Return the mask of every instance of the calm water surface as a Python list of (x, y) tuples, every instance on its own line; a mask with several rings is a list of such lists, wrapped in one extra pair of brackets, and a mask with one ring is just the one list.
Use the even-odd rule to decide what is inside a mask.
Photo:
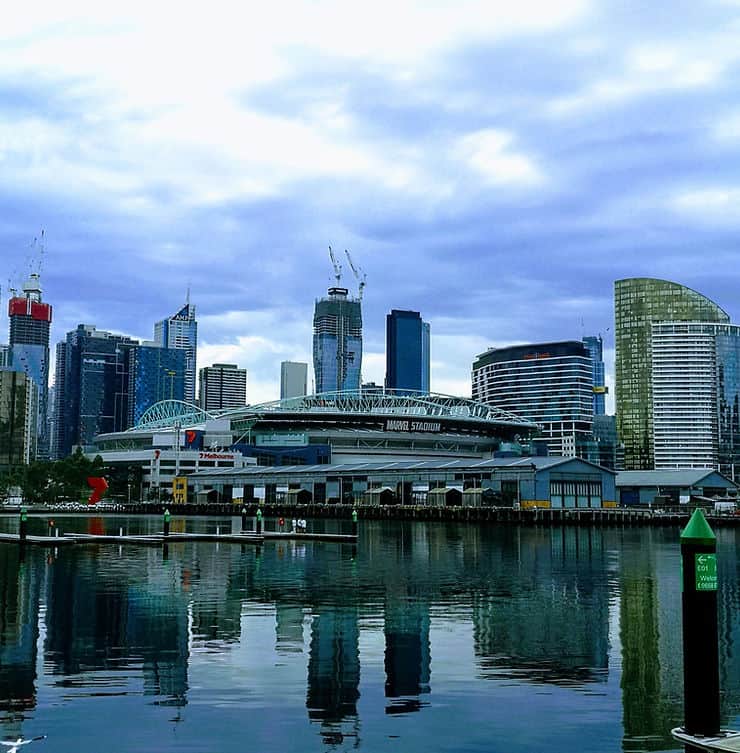
[[(667, 732), (683, 719), (678, 531), (655, 529), (498, 528), (474, 525), (407, 523), (363, 523), (359, 545), (272, 542), (260, 547), (206, 543), (170, 544), (167, 549), (107, 545), (61, 548), (56, 552), (30, 546), (20, 558), (18, 546), (0, 545), (0, 738), (48, 734), (48, 739), (29, 746), (30, 753), (161, 751), (430, 751), (543, 752), (676, 750)], [(719, 531), (723, 724), (740, 726), (740, 570), (736, 531)], [(63, 531), (156, 530), (158, 519), (58, 518)], [(173, 529), (224, 530), (225, 520), (174, 521)], [(16, 521), (0, 518), (0, 530), (15, 530)], [(347, 523), (319, 523), (329, 531)]]

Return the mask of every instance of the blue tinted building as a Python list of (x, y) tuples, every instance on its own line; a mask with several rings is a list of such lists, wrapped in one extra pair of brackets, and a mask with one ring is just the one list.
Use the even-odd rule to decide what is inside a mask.
[[(77, 329), (68, 333), (65, 341), (57, 350), (57, 369), (55, 383), (58, 411), (56, 421), (54, 445), (58, 457), (66, 457), (74, 447), (90, 445), (97, 434), (126, 430), (128, 426), (128, 379), (127, 352), (139, 343), (128, 337), (98, 330), (92, 325), (79, 325)], [(63, 350), (63, 357), (59, 358), (59, 350)]]
[(429, 392), (429, 325), (422, 321), (419, 311), (392, 310), (386, 318), (386, 388)]
[(607, 390), (605, 383), (605, 368), (603, 358), (603, 342), (601, 336), (589, 336), (583, 338), (583, 342), (590, 354), (592, 360), (593, 372), (593, 409), (594, 415), (605, 415), (606, 411), (606, 406), (605, 401)]
[(185, 350), (148, 345), (136, 345), (127, 352), (129, 426), (135, 425), (147, 409), (161, 400), (185, 400), (185, 385), (187, 354)]
[(164, 348), (182, 349), (185, 353), (185, 401), (195, 403), (197, 340), (197, 322), (195, 318), (195, 306), (187, 302), (177, 313), (156, 323), (154, 331), (154, 340), (156, 344)]
[(315, 388), (316, 393), (352, 390), (359, 390), (361, 381), (362, 351), (362, 318), (360, 301), (349, 297), (347, 288), (333, 287), (328, 290), (328, 296), (316, 301), (314, 316), (313, 357), (316, 383)]

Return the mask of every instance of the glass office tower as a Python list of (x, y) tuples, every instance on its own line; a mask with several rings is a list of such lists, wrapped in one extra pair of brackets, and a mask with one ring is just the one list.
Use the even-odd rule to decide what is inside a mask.
[(195, 306), (188, 301), (177, 313), (156, 323), (154, 331), (154, 340), (160, 347), (180, 349), (184, 350), (186, 355), (185, 386), (185, 402), (195, 403), (196, 389), (197, 328), (197, 322), (195, 318)]
[(146, 410), (158, 402), (164, 400), (184, 400), (185, 392), (186, 354), (185, 350), (148, 345), (136, 345), (127, 351), (128, 390), (128, 425), (134, 427)]
[(565, 341), (551, 343), (524, 345), (502, 348), (493, 348), (478, 356), (473, 365), (472, 378), (472, 395), (473, 399), (511, 412), (542, 427), (542, 435), (547, 441), (549, 453), (554, 455), (573, 456), (585, 452), (586, 443), (592, 442), (593, 406), (592, 366), (590, 353), (583, 343), (576, 341)]
[(429, 349), (430, 332), (428, 323), (423, 322), (419, 313), (414, 311), (392, 310), (386, 318), (386, 375), (385, 386), (390, 389), (429, 392)]
[(605, 415), (607, 387), (605, 385), (605, 367), (603, 359), (603, 342), (601, 336), (588, 336), (583, 338), (583, 342), (589, 351), (592, 359), (593, 387), (593, 400), (594, 416), (601, 415)]
[(328, 289), (328, 296), (316, 301), (314, 317), (313, 358), (316, 382), (315, 393), (351, 390), (359, 390), (361, 381), (362, 351), (362, 323), (361, 304), (359, 300), (348, 297), (348, 288), (333, 287)]
[(624, 444), (626, 470), (654, 469), (651, 347), (652, 323), (684, 321), (729, 323), (729, 316), (717, 304), (695, 291), (676, 283), (651, 278), (631, 278), (615, 281), (615, 371), (617, 428), (620, 441)]

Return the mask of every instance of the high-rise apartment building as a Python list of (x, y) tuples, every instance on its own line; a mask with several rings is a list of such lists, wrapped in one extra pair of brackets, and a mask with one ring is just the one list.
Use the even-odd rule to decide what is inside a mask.
[(281, 382), (280, 399), (305, 396), (307, 393), (307, 385), (308, 363), (285, 361), (281, 363)]
[(357, 299), (348, 297), (348, 288), (332, 287), (328, 291), (328, 296), (316, 301), (313, 324), (314, 328), (313, 341), (313, 359), (316, 383), (315, 393), (353, 390), (359, 390), (361, 382), (362, 350), (362, 325), (361, 302)]
[(181, 349), (167, 348), (152, 344), (141, 344), (128, 349), (126, 356), (126, 370), (128, 374), (128, 426), (134, 426), (148, 409), (156, 403), (163, 400), (185, 400), (186, 351)]
[(652, 445), (655, 469), (692, 468), (716, 468), (730, 477), (740, 479), (740, 326), (697, 322), (656, 322), (651, 325), (652, 421), (653, 430)]
[(128, 381), (127, 352), (139, 343), (128, 337), (98, 330), (92, 325), (79, 325), (77, 329), (68, 333), (65, 342), (56, 347), (58, 355), (61, 345), (65, 352), (57, 361), (55, 385), (59, 410), (56, 417), (56, 437), (54, 443), (58, 457), (66, 457), (74, 447), (89, 445), (96, 434), (125, 430), (128, 426), (129, 411), (128, 406), (129, 386)]
[(201, 409), (207, 411), (246, 406), (246, 395), (247, 373), (246, 369), (239, 368), (234, 364), (213, 364), (215, 365), (200, 369), (199, 402)]
[(154, 329), (154, 341), (161, 347), (180, 349), (184, 350), (186, 355), (185, 370), (185, 402), (195, 403), (196, 387), (197, 329), (197, 322), (195, 318), (195, 306), (188, 301), (181, 309), (172, 316), (157, 322)]
[(10, 325), (9, 330), (10, 364), (13, 369), (23, 371), (36, 383), (38, 390), (38, 413), (37, 424), (38, 450), (41, 457), (48, 456), (47, 418), (49, 369), (49, 335), (52, 318), (52, 307), (42, 301), (42, 292), (39, 275), (32, 273), (19, 294), (15, 293), (10, 299), (8, 309)]
[(0, 368), (6, 368), (10, 367), (11, 361), (11, 356), (12, 352), (10, 346), (5, 344), (0, 344)]
[(603, 341), (600, 335), (598, 336), (588, 336), (583, 338), (583, 342), (590, 354), (592, 362), (593, 403), (594, 415), (605, 415), (606, 411), (606, 400), (607, 388), (605, 385), (605, 365), (603, 359)]
[(729, 324), (729, 316), (718, 305), (694, 290), (673, 282), (648, 278), (631, 278), (615, 281), (615, 374), (617, 429), (619, 438), (624, 446), (626, 471), (655, 468), (653, 410), (652, 324), (663, 322), (709, 322)]
[(473, 365), (472, 380), (472, 398), (508, 411), (540, 425), (550, 453), (555, 455), (576, 456), (583, 446), (592, 441), (593, 403), (592, 362), (589, 351), (581, 341), (566, 341), (491, 349), (477, 357)]
[(429, 392), (430, 353), (430, 331), (428, 323), (423, 322), (419, 312), (393, 309), (386, 317), (386, 371), (385, 386), (390, 389)]
[(8, 368), (0, 368), (0, 469), (4, 470), (28, 463), (36, 457), (37, 438), (38, 399), (39, 391), (36, 382), (23, 371), (15, 371)]

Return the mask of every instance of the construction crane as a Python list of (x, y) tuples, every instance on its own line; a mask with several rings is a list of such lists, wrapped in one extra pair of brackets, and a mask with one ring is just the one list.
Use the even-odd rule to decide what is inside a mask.
[(337, 286), (340, 286), (342, 269), (341, 270), (341, 265), (337, 260), (330, 245), (329, 245), (329, 254), (334, 270), (336, 281)]
[(354, 263), (350, 254), (349, 250), (345, 249), (345, 253), (347, 257), (350, 267), (358, 283), (358, 298), (361, 302), (362, 298), (367, 276), (361, 268), (358, 270)]

